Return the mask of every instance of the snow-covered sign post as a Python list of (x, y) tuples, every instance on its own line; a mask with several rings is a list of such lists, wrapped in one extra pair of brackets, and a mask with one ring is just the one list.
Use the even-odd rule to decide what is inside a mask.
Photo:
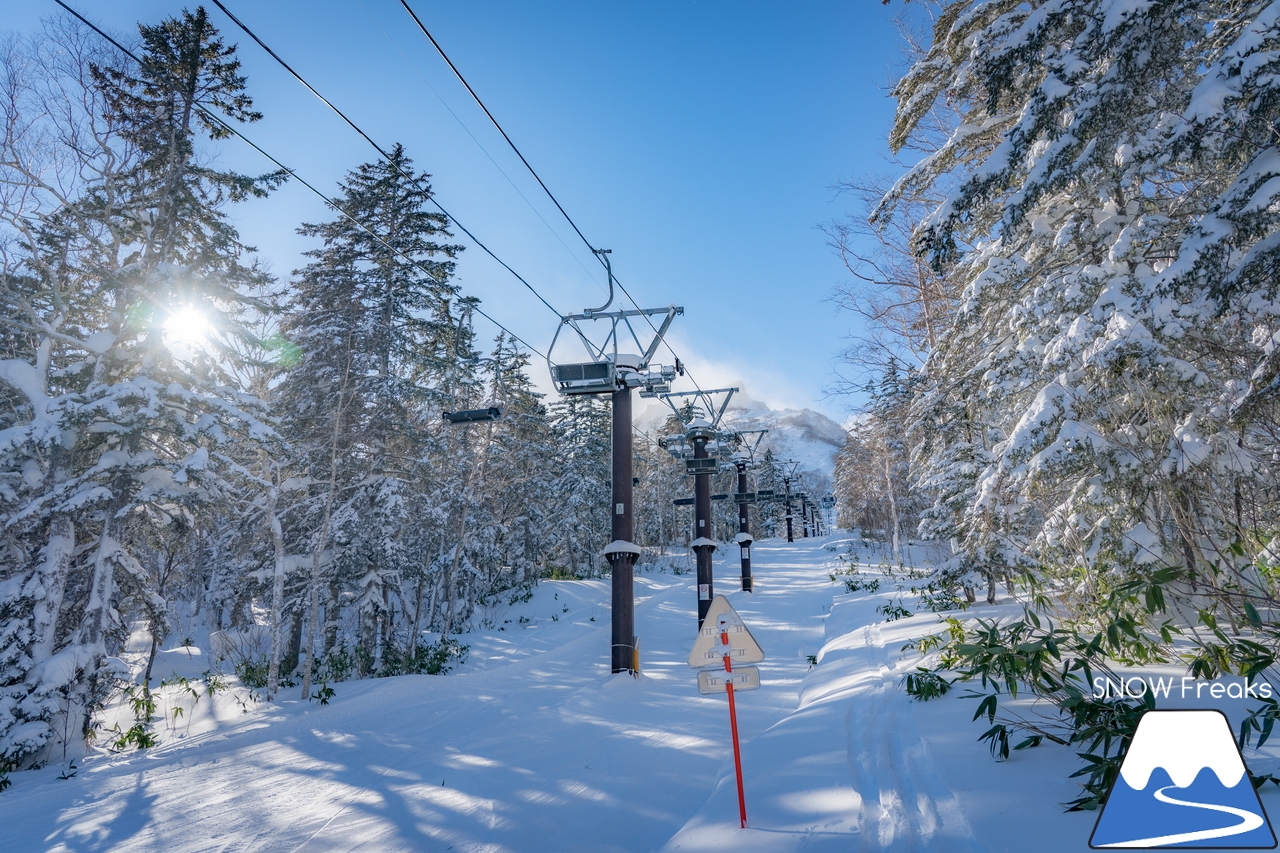
[(700, 693), (709, 694), (724, 692), (728, 697), (741, 827), (746, 828), (746, 810), (736, 716), (735, 691), (754, 690), (760, 687), (759, 669), (753, 666), (740, 666), (735, 671), (733, 663), (746, 664), (754, 663), (764, 660), (764, 653), (728, 600), (722, 595), (717, 595), (713, 601), (689, 655), (688, 665), (698, 670), (698, 684)]

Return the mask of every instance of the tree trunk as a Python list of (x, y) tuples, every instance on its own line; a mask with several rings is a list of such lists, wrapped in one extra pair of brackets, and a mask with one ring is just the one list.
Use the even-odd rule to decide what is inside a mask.
[(324, 621), (323, 643), (321, 647), (321, 653), (326, 654), (336, 646), (341, 622), (340, 591), (337, 582), (332, 582), (327, 586), (324, 608)]
[(294, 609), (289, 615), (289, 637), (286, 655), (282, 664), (289, 675), (297, 671), (301, 658), (302, 622), (301, 613)]
[(461, 542), (459, 541), (455, 546), (453, 558), (444, 582), (447, 599), (447, 604), (444, 627), (442, 633), (447, 638), (451, 633), (456, 612), (458, 588), (457, 581), (457, 571), (461, 556)]
[(75, 545), (75, 526), (70, 514), (58, 513), (51, 520), (48, 539), (41, 561), (36, 571), (40, 579), (35, 586), (41, 591), (34, 599), (32, 626), (34, 640), (31, 653), (33, 661), (38, 664), (51, 657), (57, 649), (57, 625), (61, 610)]
[(406, 654), (408, 660), (412, 661), (416, 654), (420, 629), (420, 620), (422, 607), (424, 576), (415, 586), (415, 604), (412, 625), (407, 643)]
[(314, 666), (315, 642), (319, 628), (320, 560), (328, 541), (332, 511), (337, 489), (337, 474), (338, 454), (342, 423), (346, 405), (344, 398), (350, 370), (350, 355), (351, 341), (348, 337), (346, 370), (338, 394), (338, 404), (334, 413), (334, 427), (329, 448), (330, 452), (328, 488), (322, 522), (313, 550), (310, 580), (307, 633), (305, 642), (302, 689), (302, 699), (309, 699)]
[(268, 673), (266, 696), (267, 700), (273, 700), (279, 689), (280, 666), (284, 642), (283, 609), (285, 574), (285, 555), (282, 528), (277, 512), (279, 493), (279, 471), (275, 470), (267, 473), (273, 480), (268, 490), (266, 512), (272, 535), (274, 558), (274, 569), (271, 598), (271, 623), (272, 627), (270, 659)]
[(443, 579), (443, 574), (437, 574), (432, 581), (431, 598), (426, 623), (429, 629), (436, 625), (436, 620), (439, 614), (439, 609), (438, 605), (440, 598)]

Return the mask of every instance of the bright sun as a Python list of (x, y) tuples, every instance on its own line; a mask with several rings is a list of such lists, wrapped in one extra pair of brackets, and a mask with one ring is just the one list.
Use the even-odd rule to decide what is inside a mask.
[(203, 345), (207, 340), (211, 327), (206, 316), (194, 307), (189, 306), (174, 312), (165, 322), (167, 343), (181, 345), (189, 347)]

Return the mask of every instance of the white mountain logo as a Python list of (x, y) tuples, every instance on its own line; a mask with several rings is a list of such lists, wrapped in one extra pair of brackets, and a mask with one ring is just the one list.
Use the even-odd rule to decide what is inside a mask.
[(1152, 710), (1141, 717), (1131, 745), (1089, 842), (1092, 848), (1158, 848), (1181, 847), (1228, 849), (1268, 849), (1276, 847), (1276, 838), (1250, 780), (1226, 716), (1218, 710)]

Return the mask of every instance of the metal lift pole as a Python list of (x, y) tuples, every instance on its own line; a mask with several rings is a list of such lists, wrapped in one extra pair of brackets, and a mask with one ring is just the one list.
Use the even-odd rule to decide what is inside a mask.
[[(710, 475), (719, 471), (719, 459), (725, 448), (721, 443), (727, 440), (718, 428), (731, 399), (737, 388), (718, 389), (668, 393), (661, 395), (678, 419), (684, 419), (672, 398), (695, 396), (699, 402), (703, 413), (687, 422), (683, 442), (666, 446), (669, 452), (685, 461), (686, 474), (694, 475), (695, 485), (694, 509), (695, 515), (694, 539), (691, 544), (696, 556), (698, 597), (698, 624), (700, 630), (711, 605), (713, 596), (713, 566), (712, 555), (716, 547), (712, 537)], [(717, 456), (713, 458), (706, 445), (713, 439), (717, 441)], [(718, 406), (714, 404), (713, 394), (726, 394)], [(692, 448), (692, 459), (684, 456), (686, 443)], [(714, 499), (726, 499), (728, 495), (715, 495)]]
[(801, 509), (802, 531), (803, 538), (809, 538), (810, 534), (810, 528), (808, 512), (807, 500), (803, 495), (800, 500), (801, 504)]
[[(741, 501), (738, 505), (739, 523), (739, 543), (741, 551), (741, 589), (749, 592), (753, 591), (753, 580), (751, 568), (751, 543), (749, 524), (749, 504)], [(739, 494), (745, 493), (747, 489), (747, 464), (743, 461), (738, 461), (736, 465), (738, 477), (737, 489)]]
[[(711, 536), (711, 501), (709, 473), (697, 473), (695, 477), (695, 538), (693, 547), (696, 557), (696, 574), (698, 590), (698, 625), (700, 630), (712, 602), (713, 596), (713, 553), (716, 547)], [(714, 433), (709, 427), (692, 427), (688, 432), (688, 437), (694, 449), (694, 459), (708, 459), (706, 444)]]
[(786, 514), (785, 514), (787, 533), (787, 539), (788, 543), (794, 542), (793, 533), (793, 523), (791, 493), (790, 487), (791, 477), (784, 477), (785, 496), (786, 496), (785, 504)]
[[(612, 393), (612, 505), (611, 542), (616, 543), (631, 543), (633, 534), (633, 449), (631, 388), (625, 386)], [(615, 550), (605, 555), (611, 567), (612, 673), (634, 671), (634, 617), (633, 570), (638, 554), (632, 550)]]
[[(615, 281), (609, 257), (611, 249), (592, 249), (604, 262), (609, 280), (609, 300), (599, 308), (586, 309), (583, 313), (563, 316), (545, 356), (554, 385), (561, 396), (610, 394), (612, 405), (612, 426), (611, 541), (603, 553), (611, 568), (611, 672), (636, 672), (637, 666), (633, 588), (634, 566), (642, 550), (633, 543), (632, 414), (631, 387), (641, 388), (642, 397), (668, 392), (679, 368), (651, 367), (651, 360), (674, 318), (683, 313), (683, 308), (673, 305), (662, 308), (608, 311), (613, 302)], [(555, 363), (551, 358), (564, 327), (572, 328), (588, 355), (587, 362)], [(600, 344), (593, 341), (582, 327), (598, 321), (608, 322), (609, 333)], [(637, 335), (631, 319), (642, 317), (655, 333), (647, 345)], [(648, 317), (666, 314), (660, 326), (654, 327)], [(636, 352), (619, 351), (620, 343), (629, 346), (634, 341)], [(629, 340), (621, 339), (620, 331), (628, 332)]]

